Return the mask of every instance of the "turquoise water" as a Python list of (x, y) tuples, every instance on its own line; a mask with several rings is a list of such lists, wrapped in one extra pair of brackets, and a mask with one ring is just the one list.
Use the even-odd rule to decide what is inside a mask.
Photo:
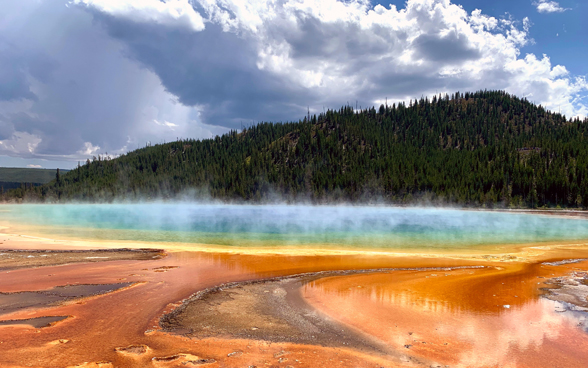
[(319, 244), (323, 246), (362, 248), (447, 248), (464, 249), (472, 246), (582, 239), (588, 239), (588, 220), (507, 213), (421, 208), (332, 206), (248, 205), (211, 205), (179, 203), (151, 203), (147, 204), (61, 205), (25, 205), (3, 206), (0, 215), (0, 220), (37, 226), (44, 233), (57, 236), (106, 240), (124, 240), (166, 242), (202, 243), (232, 246), (311, 246)]

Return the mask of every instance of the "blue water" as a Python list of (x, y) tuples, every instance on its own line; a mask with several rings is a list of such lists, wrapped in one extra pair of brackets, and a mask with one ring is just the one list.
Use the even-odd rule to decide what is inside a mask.
[(467, 248), (472, 246), (582, 239), (588, 239), (588, 221), (584, 220), (521, 214), (422, 208), (368, 207), (338, 206), (240, 205), (218, 205), (159, 203), (144, 204), (125, 204), (25, 205), (3, 206), (0, 215), (0, 220), (37, 226), (42, 232), (53, 235), (110, 240), (199, 243), (239, 246), (312, 246), (318, 244), (337, 247), (373, 248)]

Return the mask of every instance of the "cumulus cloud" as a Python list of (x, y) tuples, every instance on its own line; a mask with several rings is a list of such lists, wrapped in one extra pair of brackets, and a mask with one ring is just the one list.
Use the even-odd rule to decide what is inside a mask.
[(536, 6), (538, 12), (542, 13), (546, 13), (563, 12), (571, 9), (561, 7), (559, 3), (555, 1), (545, 0), (540, 0), (532, 3)]
[(447, 0), (408, 0), (404, 8), (373, 6), (369, 1), (305, 0), (271, 0), (239, 1), (196, 0), (192, 2), (206, 20), (207, 28), (196, 34), (178, 31), (171, 34), (155, 24), (132, 24), (116, 13), (94, 5), (96, 19), (104, 25), (111, 35), (126, 44), (128, 55), (157, 74), (167, 89), (178, 97), (183, 104), (201, 106), (202, 116), (208, 123), (236, 127), (243, 121), (291, 119), (302, 115), (308, 106), (319, 112), (324, 105), (334, 107), (358, 99), (364, 107), (386, 98), (404, 99), (443, 91), (489, 89), (504, 89), (570, 115), (585, 115), (587, 111), (577, 95), (588, 88), (584, 79), (572, 77), (564, 66), (552, 65), (548, 56), (521, 55), (521, 48), (528, 44), (530, 22), (527, 17), (520, 22), (486, 16), (481, 9), (468, 13), (462, 7)]
[(30, 157), (57, 157), (74, 159), (101, 151), (120, 153), (158, 139), (162, 142), (182, 137), (205, 138), (260, 121), (295, 120), (305, 115), (309, 106), (312, 113), (354, 102), (365, 107), (385, 101), (405, 100), (438, 93), (486, 89), (503, 89), (570, 116), (588, 115), (588, 110), (582, 98), (588, 90), (584, 77), (573, 75), (564, 65), (554, 65), (548, 55), (521, 54), (522, 48), (530, 44), (531, 23), (527, 17), (521, 20), (488, 16), (481, 10), (468, 11), (449, 0), (408, 0), (404, 7), (373, 5), (367, 0), (60, 0), (10, 0), (0, 18), (0, 153)]
[(87, 156), (94, 155), (100, 151), (100, 147), (99, 146), (95, 146), (90, 142), (85, 142), (84, 144), (84, 148), (78, 152), (83, 155), (89, 155)]

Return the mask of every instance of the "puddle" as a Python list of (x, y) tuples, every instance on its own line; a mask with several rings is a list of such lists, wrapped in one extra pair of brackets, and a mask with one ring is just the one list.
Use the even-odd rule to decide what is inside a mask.
[(149, 349), (149, 347), (145, 345), (129, 345), (131, 346), (123, 347), (118, 347), (114, 350), (120, 353), (125, 354), (141, 355), (146, 353)]
[(35, 328), (41, 328), (48, 327), (55, 323), (63, 320), (69, 317), (67, 316), (48, 316), (46, 317), (42, 317), (27, 319), (14, 320), (0, 321), (0, 326), (23, 325), (29, 325)]
[(108, 293), (129, 286), (133, 283), (116, 283), (114, 284), (91, 284), (71, 285), (54, 287), (46, 292), (48, 293), (65, 297), (82, 297), (94, 295), (98, 295)]
[(92, 284), (57, 286), (51, 289), (39, 291), (28, 291), (9, 293), (0, 293), (0, 315), (15, 312), (26, 308), (52, 306), (62, 302), (85, 297), (104, 294), (132, 285), (132, 283), (118, 283), (114, 284)]

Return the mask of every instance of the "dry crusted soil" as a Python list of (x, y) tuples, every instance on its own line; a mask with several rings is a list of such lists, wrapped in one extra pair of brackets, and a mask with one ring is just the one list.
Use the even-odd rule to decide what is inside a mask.
[(12, 250), (0, 249), (0, 271), (13, 270), (13, 269), (49, 266), (81, 262), (93, 262), (123, 260), (148, 260), (161, 258), (165, 256), (164, 251), (157, 249), (130, 249), (124, 248), (122, 249), (78, 250)]
[(330, 347), (350, 347), (365, 352), (385, 353), (386, 347), (370, 338), (332, 320), (307, 304), (302, 297), (300, 289), (307, 283), (324, 276), (314, 275), (240, 283), (233, 285), (211, 289), (202, 293), (188, 302), (177, 313), (163, 317), (161, 324), (164, 330), (197, 339), (212, 337), (226, 337), (319, 345)]

